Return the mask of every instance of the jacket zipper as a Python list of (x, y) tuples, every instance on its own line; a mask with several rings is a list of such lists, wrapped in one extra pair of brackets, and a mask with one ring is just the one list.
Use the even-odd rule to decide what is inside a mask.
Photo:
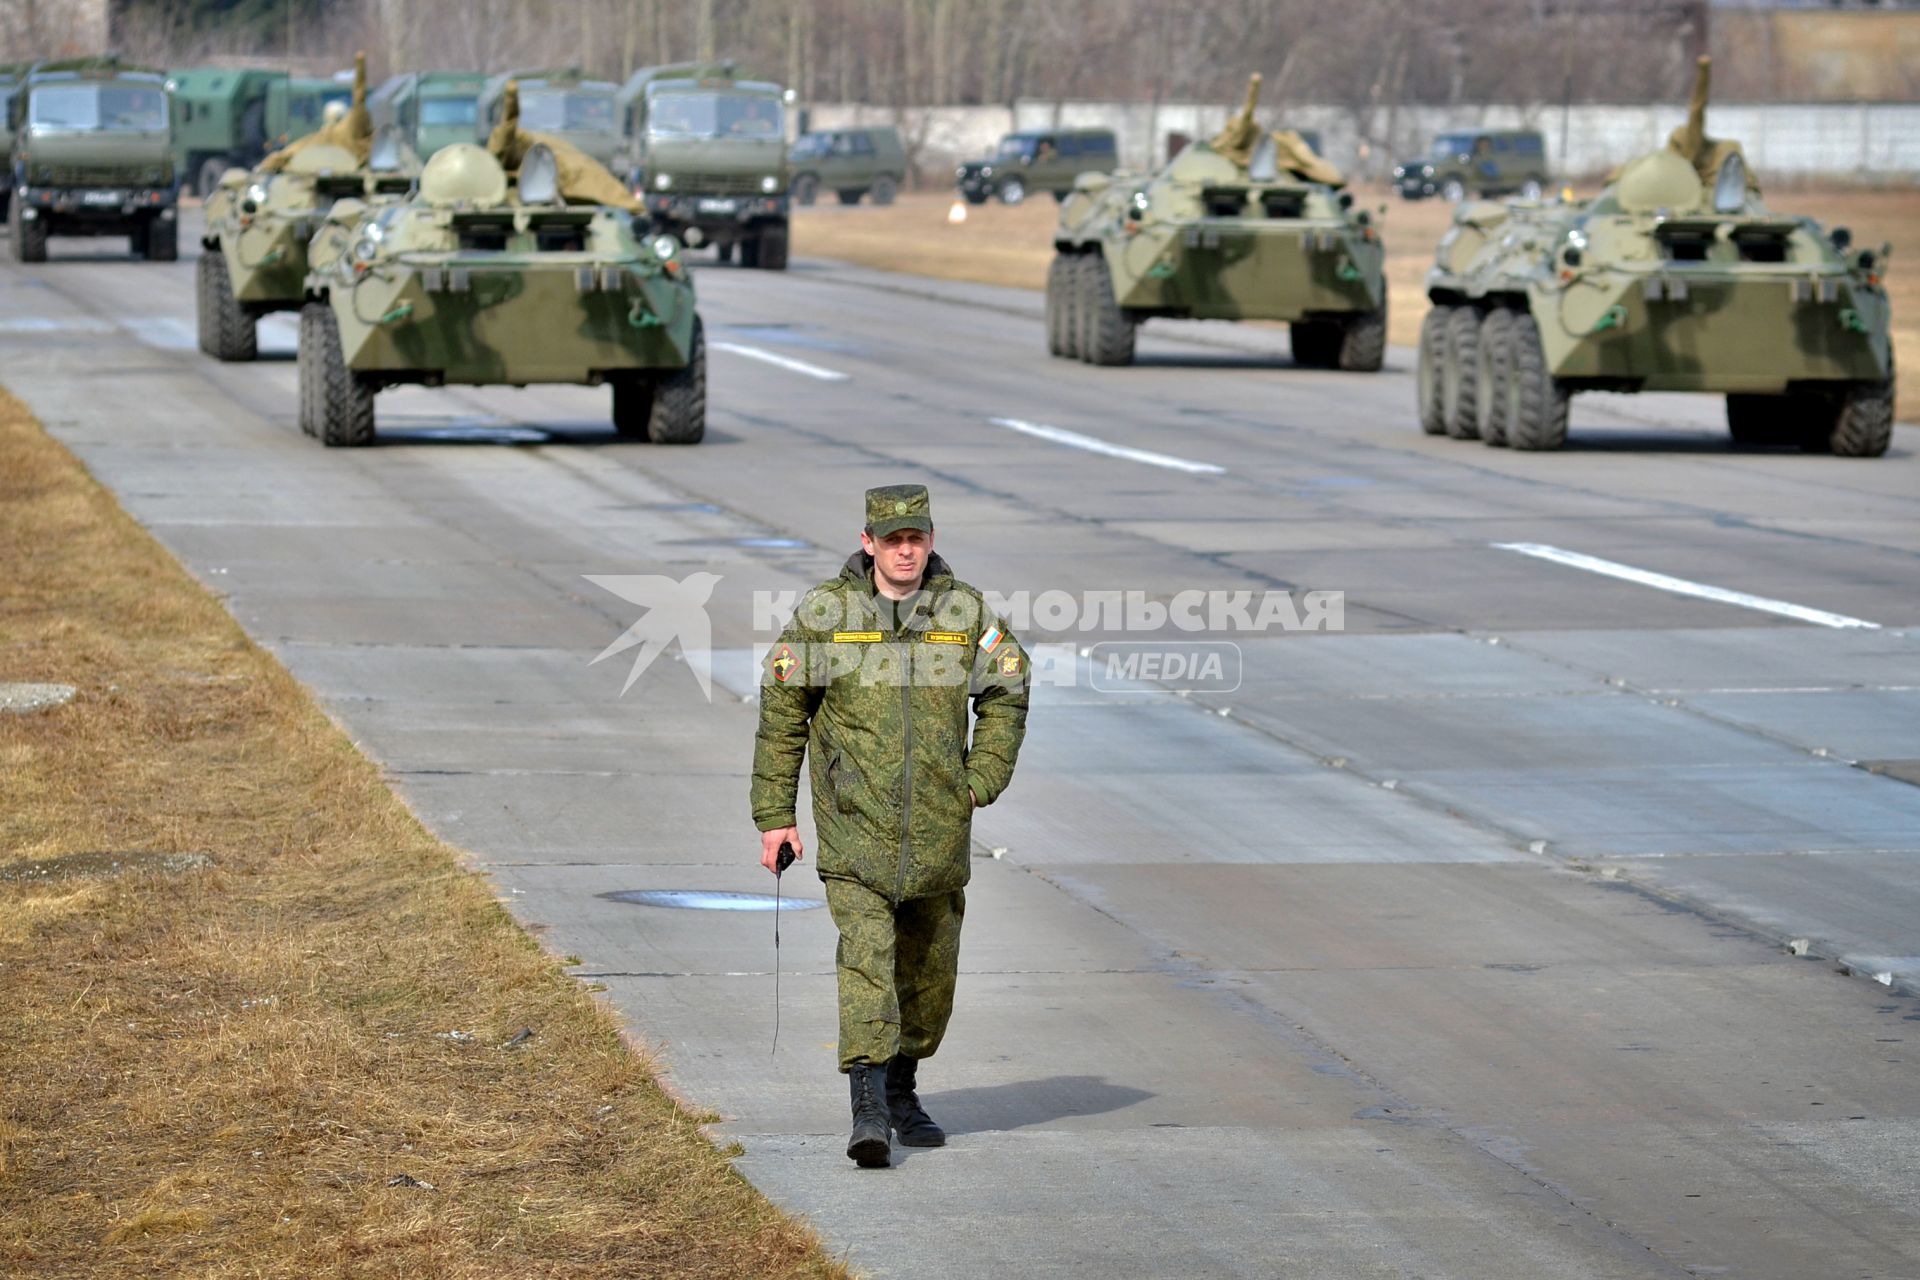
[(907, 873), (910, 842), (909, 838), (912, 790), (912, 727), (911, 682), (912, 642), (910, 637), (902, 641), (903, 657), (901, 688), (903, 719), (903, 761), (900, 854), (894, 904), (897, 908), (903, 899), (905, 877)]

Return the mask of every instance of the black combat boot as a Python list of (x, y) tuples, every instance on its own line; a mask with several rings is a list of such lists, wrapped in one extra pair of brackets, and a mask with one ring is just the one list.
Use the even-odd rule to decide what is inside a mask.
[(853, 1127), (846, 1155), (864, 1168), (884, 1168), (890, 1166), (889, 1125), (885, 1102), (885, 1068), (855, 1063), (849, 1073)]
[(945, 1144), (945, 1133), (921, 1107), (917, 1094), (916, 1076), (918, 1060), (898, 1053), (888, 1064), (886, 1075), (887, 1101), (892, 1125), (902, 1145), (918, 1147), (937, 1147)]

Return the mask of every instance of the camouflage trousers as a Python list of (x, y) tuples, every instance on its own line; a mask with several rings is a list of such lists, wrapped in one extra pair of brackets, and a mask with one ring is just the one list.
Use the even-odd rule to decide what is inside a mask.
[(899, 1053), (918, 1059), (932, 1056), (941, 1042), (952, 1012), (958, 967), (960, 934), (965, 910), (964, 890), (908, 900), (895, 907), (888, 898), (857, 882), (837, 878), (825, 880), (826, 899), (840, 935), (836, 956), (839, 998), (841, 1071), (860, 1063), (881, 1065)]

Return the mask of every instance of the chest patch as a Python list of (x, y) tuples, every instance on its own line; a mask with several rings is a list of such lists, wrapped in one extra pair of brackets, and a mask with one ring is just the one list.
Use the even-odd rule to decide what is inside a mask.
[(880, 643), (884, 638), (883, 633), (879, 631), (838, 631), (833, 634), (833, 641), (837, 643)]
[(925, 634), (924, 638), (925, 642), (935, 644), (966, 645), (969, 641), (965, 632), (952, 632), (932, 631)]

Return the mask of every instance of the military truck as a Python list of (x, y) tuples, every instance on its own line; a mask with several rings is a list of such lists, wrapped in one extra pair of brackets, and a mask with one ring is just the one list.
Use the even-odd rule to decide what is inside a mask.
[(1151, 317), (1289, 321), (1296, 364), (1368, 372), (1381, 368), (1386, 339), (1387, 303), (1383, 241), (1370, 212), (1357, 210), (1340, 174), (1289, 132), (1264, 132), (1254, 119), (1261, 77), (1254, 75), (1242, 110), (1210, 141), (1192, 144), (1154, 174), (1083, 174), (1061, 209), (1046, 294), (1049, 353), (1101, 365), (1125, 365), (1133, 360), (1136, 328)]
[[(11, 156), (14, 139), (10, 108), (12, 99), (29, 64), (0, 64), (0, 160)], [(8, 215), (13, 185), (10, 173), (0, 181), (0, 219), (5, 219)]]
[(267, 313), (299, 310), (305, 304), (308, 246), (335, 202), (350, 197), (370, 205), (398, 200), (411, 190), (420, 166), (395, 127), (374, 134), (366, 105), (364, 58), (357, 59), (355, 95), (345, 116), (266, 158), (255, 171), (230, 170), (205, 204), (201, 254), (196, 264), (198, 340), (203, 351), (221, 361), (247, 361), (257, 356), (256, 322)]
[(1411, 200), (1438, 195), (1456, 205), (1471, 195), (1486, 197), (1516, 194), (1525, 199), (1539, 199), (1549, 182), (1543, 136), (1535, 130), (1479, 130), (1438, 134), (1425, 156), (1396, 163), (1392, 180), (1402, 197)]
[(106, 57), (35, 63), (26, 71), (8, 107), (13, 132), (12, 177), (14, 199), (8, 209), (14, 256), (20, 262), (45, 262), (48, 236), (128, 236), (133, 255), (162, 262), (177, 259), (177, 182), (171, 155), (168, 95), (164, 73)]
[(345, 107), (350, 103), (352, 72), (344, 72), (332, 77), (289, 77), (270, 85), (268, 95), (269, 146), (273, 149), (283, 148), (296, 139), (310, 135), (325, 125), (327, 108), (335, 104)]
[(956, 188), (967, 202), (980, 205), (997, 196), (1004, 204), (1018, 204), (1035, 191), (1049, 192), (1063, 202), (1073, 190), (1078, 176), (1087, 172), (1108, 173), (1119, 167), (1114, 134), (1108, 129), (1061, 129), (1010, 133), (1002, 138), (992, 156), (961, 164), (956, 171)]
[(450, 143), (475, 141), (479, 134), (479, 95), (488, 79), (482, 72), (438, 71), (390, 76), (369, 98), (369, 108), (376, 133), (393, 127), (415, 155), (427, 158)]
[(800, 135), (789, 151), (790, 190), (794, 204), (813, 205), (821, 189), (832, 190), (842, 205), (856, 205), (863, 195), (870, 195), (874, 205), (891, 205), (906, 176), (907, 158), (897, 130), (891, 126), (819, 130)]
[(274, 131), (268, 119), (268, 100), (272, 86), (287, 79), (285, 71), (220, 67), (174, 68), (169, 74), (172, 109), (173, 160), (175, 171), (193, 193), (203, 197), (211, 194), (229, 168), (251, 168), (269, 151)]
[(696, 444), (705, 427), (705, 347), (692, 281), (674, 236), (636, 233), (637, 204), (612, 175), (568, 144), (511, 128), (506, 113), (486, 147), (452, 143), (426, 163), (416, 197), (379, 208), (345, 200), (336, 203), (312, 244), (299, 342), (300, 425), (330, 447), (367, 445), (375, 439), (375, 394), (390, 386), (577, 384), (611, 386), (613, 425), (621, 436), (661, 443)]
[(783, 90), (775, 84), (738, 78), (730, 61), (645, 67), (629, 78), (618, 92), (624, 143), (621, 169), (658, 229), (678, 237), (691, 247), (713, 244), (721, 261), (731, 260), (737, 247), (744, 266), (784, 271), (788, 261), (790, 202)]
[(1705, 134), (1711, 63), (1700, 59), (1689, 116), (1664, 147), (1624, 164), (1597, 197), (1582, 203), (1462, 207), (1427, 279), (1432, 309), (1422, 327), (1418, 408), (1422, 430), (1530, 450), (1557, 449), (1566, 441), (1569, 400), (1579, 391), (1692, 391), (1725, 395), (1729, 433), (1738, 444), (1790, 446), (1850, 456), (1879, 456), (1892, 441), (1895, 376), (1884, 275), (1889, 248), (1855, 249), (1847, 230), (1767, 209), (1739, 144)]
[(592, 79), (578, 68), (502, 72), (485, 80), (478, 96), (476, 139), (483, 142), (501, 119), (505, 87), (510, 81), (518, 85), (523, 127), (569, 143), (602, 165), (613, 167), (620, 144), (615, 99), (617, 87), (612, 81)]

